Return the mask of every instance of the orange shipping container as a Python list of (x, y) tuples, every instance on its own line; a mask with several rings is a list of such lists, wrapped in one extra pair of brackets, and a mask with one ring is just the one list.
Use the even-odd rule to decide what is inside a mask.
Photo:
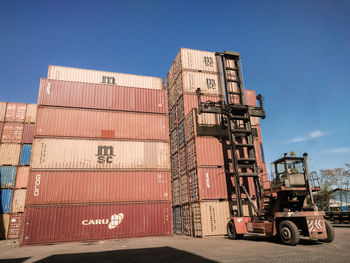
[(11, 144), (7, 143), (5, 144), (1, 144), (0, 147), (0, 165), (18, 165), (19, 161), (20, 153), (21, 149), (21, 145), (19, 144)]
[(16, 103), (7, 103), (7, 105), (5, 117), (5, 122), (24, 122), (26, 111), (26, 104)]
[(137, 113), (81, 109), (46, 107), (39, 107), (35, 134), (36, 136), (63, 137), (103, 138), (120, 139), (156, 140), (169, 141), (168, 128), (168, 119), (166, 115), (156, 114)]
[(27, 104), (25, 119), (25, 122), (28, 123), (34, 123), (36, 122), (36, 118), (37, 104)]
[(97, 140), (81, 139), (62, 139), (38, 138), (34, 139), (31, 165), (32, 169), (119, 169), (125, 170), (130, 169), (134, 170), (161, 169), (169, 170), (170, 166), (169, 161), (169, 144), (164, 142), (138, 141)]
[(23, 131), (23, 124), (17, 123), (4, 123), (3, 128), (3, 130), (1, 140), (2, 143), (21, 143)]
[(0, 102), (0, 122), (3, 122), (4, 120), (5, 115), (7, 106), (7, 103), (5, 102)]
[(27, 188), (28, 179), (29, 173), (29, 166), (19, 166), (17, 169), (17, 174), (16, 179), (15, 188), (19, 189), (20, 188)]
[(24, 212), (24, 208), (26, 195), (26, 189), (15, 189), (14, 192), (12, 204), (12, 213)]

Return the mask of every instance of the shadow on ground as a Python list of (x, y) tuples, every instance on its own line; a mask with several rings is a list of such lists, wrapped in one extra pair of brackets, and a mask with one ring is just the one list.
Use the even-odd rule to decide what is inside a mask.
[[(210, 263), (217, 262), (185, 251), (179, 250), (169, 247), (156, 247), (158, 248), (135, 249), (119, 250), (99, 252), (80, 253), (72, 254), (63, 254), (53, 255), (40, 260), (35, 262), (46, 263), (51, 263), (58, 262), (71, 263), (82, 262), (86, 263), (93, 262), (138, 262), (146, 263), (157, 262), (192, 262), (190, 263), (199, 262), (205, 262)], [(17, 261), (7, 261), (10, 262), (23, 262), (21, 261)], [(4, 261), (0, 260), (0, 262), (8, 262)]]

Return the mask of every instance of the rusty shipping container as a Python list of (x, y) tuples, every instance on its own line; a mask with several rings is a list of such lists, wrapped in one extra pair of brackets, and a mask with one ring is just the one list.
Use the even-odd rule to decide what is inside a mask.
[(34, 123), (36, 122), (36, 118), (37, 104), (27, 104), (26, 111), (25, 119), (25, 123)]
[(189, 202), (189, 198), (188, 183), (188, 179), (187, 175), (183, 175), (185, 176), (181, 176), (179, 180), (180, 186), (180, 201), (181, 205), (186, 204)]
[(5, 122), (24, 122), (26, 111), (26, 104), (20, 103), (7, 103), (5, 118)]
[(77, 68), (66, 67), (51, 65), (49, 65), (47, 78), (49, 79), (69, 81), (83, 82), (99, 84), (101, 83), (108, 84), (123, 86), (142, 88), (161, 90), (162, 88), (162, 79), (158, 77), (145, 76), (121, 73), (109, 72), (102, 71)]
[(116, 110), (139, 112), (160, 113), (167, 114), (167, 99), (166, 90), (153, 90), (141, 88), (124, 87), (112, 85), (94, 84), (75, 82), (41, 79), (40, 84), (38, 100), (38, 105), (71, 107)]
[(181, 235), (182, 233), (182, 220), (181, 207), (178, 206), (173, 208), (173, 230), (174, 234)]
[(51, 170), (56, 169), (107, 169), (130, 170), (152, 170), (156, 169), (165, 170), (170, 170), (169, 155), (169, 144), (164, 142), (138, 141), (97, 140), (79, 139), (64, 139), (36, 138), (34, 140), (31, 167), (33, 169), (47, 169)]
[(175, 154), (177, 152), (178, 144), (177, 129), (176, 129), (172, 131), (170, 135), (170, 151), (171, 155)]
[[(23, 127), (22, 143), (29, 144), (27, 143), (31, 144), (33, 141), (34, 136), (34, 132), (35, 124), (33, 124), (25, 123)], [(57, 121), (54, 122), (57, 124)], [(50, 125), (48, 122), (47, 125)]]
[(15, 189), (14, 192), (13, 196), (11, 212), (13, 213), (24, 212), (24, 208), (26, 197), (26, 189)]
[(172, 219), (171, 202), (159, 202), (157, 203), (130, 203), (82, 205), (57, 206), (39, 207), (27, 207), (25, 212), (24, 229), (23, 235), (21, 241), (22, 245), (88, 240), (94, 240), (133, 237), (167, 235), (171, 234)]
[(18, 213), (14, 214), (11, 214), (10, 219), (9, 225), (8, 236), (6, 236), (10, 239), (19, 239), (19, 237), (22, 225), (23, 219), (23, 213)]
[(21, 150), (21, 145), (19, 144), (6, 143), (4, 144), (0, 144), (0, 165), (18, 165), (19, 161), (20, 154)]
[(29, 166), (19, 166), (17, 170), (17, 173), (15, 187), (17, 189), (23, 188), (27, 188), (29, 173)]
[(180, 184), (179, 179), (175, 179), (174, 181), (173, 179), (172, 187), (172, 191), (173, 195), (172, 202), (173, 206), (181, 205), (180, 204)]
[(177, 127), (177, 114), (176, 107), (174, 107), (169, 113), (169, 123), (170, 131), (171, 131), (175, 128)]
[(168, 106), (169, 110), (173, 109), (173, 108), (175, 105), (178, 99), (177, 94), (175, 89), (175, 85), (171, 85), (170, 87), (169, 85), (168, 92)]
[(178, 154), (179, 169), (180, 175), (185, 175), (187, 171), (187, 162), (186, 149), (185, 147), (181, 149)]
[(74, 203), (95, 203), (118, 202), (155, 201), (171, 201), (171, 185), (170, 172), (155, 171), (117, 172), (85, 171), (78, 171), (74, 172), (70, 171), (40, 171), (38, 172), (32, 171), (29, 178), (26, 205), (33, 205), (65, 204)]
[(22, 139), (23, 129), (23, 124), (19, 123), (4, 123), (3, 128), (3, 130), (1, 140), (2, 143), (21, 143)]
[(151, 140), (169, 141), (168, 120), (167, 115), (163, 114), (152, 114), (128, 112), (110, 111), (83, 109), (48, 107), (40, 107), (38, 109), (38, 119), (36, 125), (35, 136), (52, 137), (71, 137), (94, 138), (126, 139)]
[(5, 115), (7, 106), (7, 102), (0, 102), (0, 122), (4, 122)]
[(230, 215), (229, 214), (229, 205), (228, 201), (207, 201), (205, 202), (195, 203), (191, 205), (193, 218), (193, 224), (194, 228), (193, 230), (194, 236), (200, 237), (218, 235), (224, 235), (227, 233), (226, 228)]
[(171, 169), (172, 179), (174, 179), (178, 178), (179, 174), (179, 165), (178, 154), (175, 153), (175, 154), (171, 156)]
[(183, 205), (182, 208), (182, 217), (183, 233), (184, 235), (191, 236), (192, 234), (192, 225), (191, 206), (189, 205)]
[(222, 145), (218, 139), (213, 137), (196, 137), (195, 139), (190, 141), (187, 145), (188, 171), (190, 171), (195, 168), (202, 166), (222, 166), (224, 165), (222, 149)]

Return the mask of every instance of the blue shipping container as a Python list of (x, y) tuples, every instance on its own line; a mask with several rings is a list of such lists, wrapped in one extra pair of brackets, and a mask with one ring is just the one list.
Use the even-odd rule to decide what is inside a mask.
[(0, 212), (1, 214), (6, 213), (10, 213), (11, 211), (12, 200), (13, 194), (13, 190), (7, 189), (1, 189), (1, 207)]
[(16, 175), (17, 169), (15, 166), (1, 166), (0, 169), (1, 184), (1, 188), (14, 188)]
[(23, 144), (21, 154), (20, 161), (20, 165), (30, 165), (31, 153), (32, 148), (32, 144)]

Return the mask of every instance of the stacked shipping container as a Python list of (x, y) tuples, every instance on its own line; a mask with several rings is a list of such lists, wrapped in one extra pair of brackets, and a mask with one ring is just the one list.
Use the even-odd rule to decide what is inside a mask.
[(0, 210), (1, 216), (0, 226), (1, 238), (19, 238), (19, 234), (21, 227), (24, 209), (27, 184), (32, 144), (33, 138), (34, 124), (36, 117), (36, 104), (10, 103), (0, 102), (0, 136), (1, 140), (0, 149), (0, 164), (1, 192), (1, 206)]
[[(170, 69), (164, 84), (168, 91), (169, 127), (173, 201), (173, 219), (174, 233), (197, 236), (222, 235), (226, 233), (226, 225), (230, 209), (234, 209), (234, 205), (228, 203), (227, 184), (224, 170), (222, 147), (220, 141), (213, 137), (199, 136), (199, 129), (209, 134), (224, 132), (220, 126), (220, 116), (212, 114), (198, 114), (198, 105), (196, 91), (199, 87), (204, 95), (202, 101), (217, 101), (223, 99), (222, 79), (220, 65), (216, 59), (215, 53), (181, 48)], [(255, 101), (255, 94), (247, 92), (250, 100)], [(250, 208), (246, 206), (246, 213), (250, 212)], [(261, 160), (260, 164), (264, 166)]]
[[(67, 241), (104, 239), (109, 238), (171, 234), (171, 198), (167, 108), (166, 91), (162, 90), (161, 82), (159, 78), (50, 66), (47, 79), (41, 79), (38, 102), (38, 113), (29, 181), (25, 217), (25, 226), (22, 240), (22, 244), (49, 243)], [(55, 221), (48, 224), (42, 224), (51, 220)], [(116, 85), (128, 85), (128, 87)]]

